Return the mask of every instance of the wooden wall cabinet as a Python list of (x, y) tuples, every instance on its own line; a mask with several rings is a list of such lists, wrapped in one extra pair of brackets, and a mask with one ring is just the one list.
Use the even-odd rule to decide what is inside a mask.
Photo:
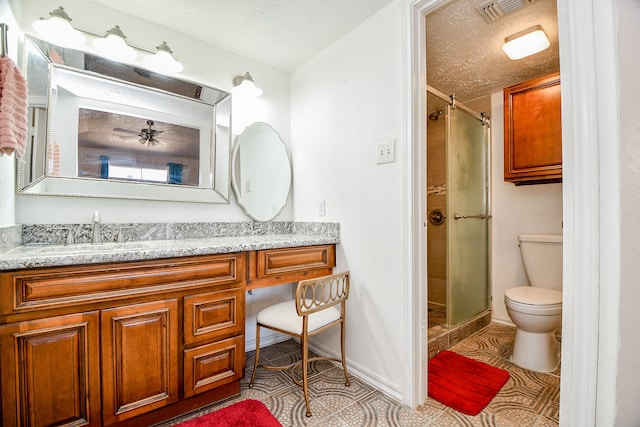
[(503, 89), (504, 91), (504, 180), (518, 185), (562, 182), (562, 141), (560, 73), (555, 73)]

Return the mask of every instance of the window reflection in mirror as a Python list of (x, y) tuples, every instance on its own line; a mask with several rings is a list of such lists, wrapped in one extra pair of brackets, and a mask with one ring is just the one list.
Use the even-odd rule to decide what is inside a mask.
[[(83, 177), (107, 179), (119, 179), (131, 181), (154, 182), (195, 186), (199, 186), (200, 132), (198, 128), (178, 125), (150, 119), (85, 108), (80, 108), (78, 130), (78, 176)], [(55, 170), (50, 174), (57, 175)]]

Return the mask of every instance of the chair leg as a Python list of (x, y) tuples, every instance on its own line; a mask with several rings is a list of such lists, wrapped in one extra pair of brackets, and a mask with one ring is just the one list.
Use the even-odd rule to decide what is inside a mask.
[(255, 376), (257, 371), (259, 359), (260, 345), (260, 327), (257, 323), (256, 328), (256, 345), (255, 354), (254, 367), (249, 385), (250, 388), (252, 388), (254, 383)]
[(308, 336), (304, 332), (301, 338), (302, 356), (302, 370), (303, 390), (305, 399), (306, 407), (306, 417), (311, 417), (312, 415), (310, 408), (310, 404), (308, 392)]
[(341, 353), (342, 365), (345, 378), (345, 386), (350, 386), (349, 376), (348, 376), (346, 364), (345, 345), (345, 326), (344, 319), (341, 323)]

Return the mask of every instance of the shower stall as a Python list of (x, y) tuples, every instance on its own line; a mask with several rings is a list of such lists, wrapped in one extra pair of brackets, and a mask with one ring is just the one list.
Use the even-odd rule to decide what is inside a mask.
[(428, 300), (429, 338), (436, 337), (451, 329), (475, 320), (484, 314), (489, 318), (490, 297), (489, 288), (489, 229), (490, 225), (489, 186), (489, 123), (488, 118), (455, 101), (455, 98), (428, 86), (427, 97), (428, 116), (427, 125), (427, 243)]

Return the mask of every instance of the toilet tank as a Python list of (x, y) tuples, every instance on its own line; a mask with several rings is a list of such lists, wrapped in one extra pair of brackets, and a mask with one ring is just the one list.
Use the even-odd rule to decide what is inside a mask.
[(536, 287), (562, 290), (562, 235), (538, 234), (518, 235), (520, 250), (526, 275), (530, 285)]

